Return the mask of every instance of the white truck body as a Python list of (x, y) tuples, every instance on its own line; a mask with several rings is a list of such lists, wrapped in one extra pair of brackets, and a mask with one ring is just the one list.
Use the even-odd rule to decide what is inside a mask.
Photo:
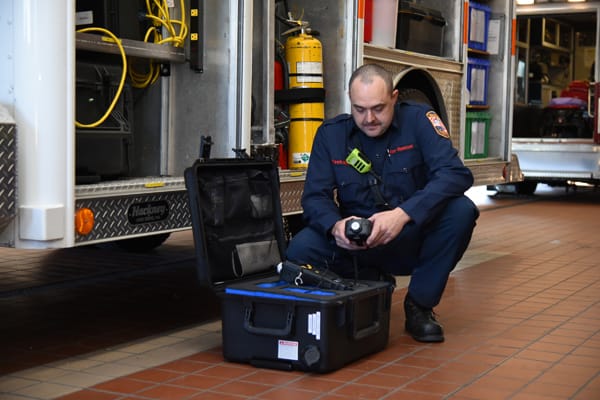
[[(77, 0), (7, 0), (0, 3), (0, 26), (4, 32), (0, 47), (0, 207), (0, 245), (18, 248), (64, 248), (125, 239), (145, 239), (192, 227), (182, 172), (198, 158), (202, 136), (212, 137), (212, 158), (234, 157), (233, 148), (250, 152), (254, 145), (275, 144), (273, 70), (276, 43), (282, 38), (275, 16), (282, 1), (234, 0), (213, 1), (185, 0), (185, 13), (199, 9), (199, 26), (191, 31), (199, 35), (200, 51), (192, 52), (189, 39), (183, 48), (121, 39), (126, 56), (158, 61), (166, 68), (157, 83), (133, 96), (134, 129), (128, 138), (134, 145), (127, 152), (129, 172), (118, 179), (78, 182), (78, 134), (74, 123), (77, 113), (78, 69), (82, 55), (104, 61), (119, 54), (117, 46), (105, 36), (78, 32)], [(464, 158), (466, 142), (465, 131), (467, 57), (469, 53), (467, 39), (468, 1), (424, 0), (418, 4), (440, 11), (446, 20), (439, 56), (402, 50), (381, 43), (364, 43), (365, 0), (290, 0), (285, 2), (296, 17), (309, 21), (324, 46), (325, 118), (349, 111), (347, 81), (356, 66), (369, 62), (381, 63), (396, 74), (398, 87), (419, 89), (425, 92), (448, 126), (457, 149)], [(479, 159), (465, 159), (479, 185), (505, 183), (519, 177), (518, 166), (511, 154), (512, 79), (514, 67), (512, 32), (514, 9), (512, 0), (492, 0), (487, 2), (494, 28), (494, 51), (483, 55), (490, 58), (489, 107), (491, 118), (488, 155)], [(285, 216), (300, 215), (304, 170), (281, 170), (281, 200)], [(95, 212), (95, 226), (89, 234), (78, 234), (74, 227), (75, 213), (85, 207)], [(118, 155), (98, 149), (95, 158), (111, 160)], [(179, 1), (171, 3), (173, 14), (180, 15)]]
[[(525, 181), (516, 184), (517, 192), (532, 194), (538, 183), (562, 186), (581, 183), (596, 185), (600, 182), (600, 134), (598, 122), (598, 107), (597, 94), (598, 71), (593, 65), (598, 65), (599, 57), (600, 29), (597, 22), (600, 11), (600, 2), (593, 1), (584, 3), (560, 3), (520, 6), (516, 8), (518, 24), (524, 27), (529, 23), (529, 34), (516, 40), (524, 73), (521, 102), (516, 96), (515, 116), (520, 111), (530, 123), (522, 123), (522, 119), (516, 119), (513, 127), (512, 152), (517, 156)], [(571, 121), (566, 117), (558, 116), (556, 121), (551, 120), (553, 113), (545, 113), (538, 119), (538, 112), (551, 108), (553, 98), (560, 97), (571, 81), (590, 81), (586, 108), (576, 120)], [(564, 39), (562, 43), (551, 43), (552, 36), (545, 36), (541, 43), (537, 36), (550, 34), (551, 24), (556, 24), (561, 30)], [(537, 65), (538, 55), (544, 72), (540, 83), (534, 69)], [(585, 133), (575, 132), (576, 124), (586, 123)], [(539, 31), (540, 21), (544, 30)]]

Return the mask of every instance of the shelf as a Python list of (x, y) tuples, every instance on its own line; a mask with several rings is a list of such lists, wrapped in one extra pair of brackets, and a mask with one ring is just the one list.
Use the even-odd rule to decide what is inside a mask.
[[(185, 55), (183, 48), (176, 48), (170, 45), (161, 45), (134, 40), (126, 39), (121, 39), (121, 43), (127, 56), (151, 59), (158, 61), (181, 63), (185, 63)], [(120, 54), (119, 49), (115, 43), (104, 40), (105, 36), (95, 34), (76, 32), (76, 49), (109, 54)]]
[(473, 54), (485, 56), (489, 56), (490, 54), (489, 52), (475, 49), (469, 48), (468, 49), (468, 53)]
[(534, 45), (531, 47), (535, 48), (539, 48), (551, 50), (565, 53), (570, 54), (571, 50), (567, 48), (562, 47), (548, 43), (544, 42), (543, 44), (539, 45)]
[(550, 49), (565, 52), (571, 52), (572, 42), (573, 28), (567, 24), (548, 18), (543, 17), (541, 18), (531, 18), (530, 20), (531, 28), (530, 45), (539, 46)]

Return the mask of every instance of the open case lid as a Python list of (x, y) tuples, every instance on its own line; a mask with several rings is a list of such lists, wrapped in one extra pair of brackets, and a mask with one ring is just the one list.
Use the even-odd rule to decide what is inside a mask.
[(230, 283), (263, 276), (275, 275), (277, 263), (283, 259), (285, 252), (285, 237), (283, 225), (279, 186), (279, 175), (276, 162), (268, 159), (210, 159), (198, 160), (184, 172), (190, 207), (199, 281), (204, 286), (219, 290)]

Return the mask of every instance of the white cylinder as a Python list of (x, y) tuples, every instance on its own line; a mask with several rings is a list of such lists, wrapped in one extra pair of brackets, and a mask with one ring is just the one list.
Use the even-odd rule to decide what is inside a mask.
[[(73, 242), (74, 170), (74, 61), (75, 48), (74, 17), (74, 0), (14, 0), (14, 103), (18, 134), (18, 178), (19, 208), (25, 213), (21, 217), (19, 239), (41, 241), (67, 240)], [(39, 247), (55, 247), (55, 245), (43, 246)]]
[(372, 44), (380, 46), (394, 48), (396, 41), (397, 22), (398, 16), (398, 0), (373, 0), (372, 27)]

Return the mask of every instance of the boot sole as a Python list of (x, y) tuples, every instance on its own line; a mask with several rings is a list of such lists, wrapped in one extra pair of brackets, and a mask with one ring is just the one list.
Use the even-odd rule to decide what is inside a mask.
[(442, 336), (436, 335), (416, 336), (409, 333), (410, 335), (414, 340), (421, 342), (428, 343), (435, 343), (444, 342), (444, 337)]
[(419, 336), (412, 334), (409, 330), (405, 328), (405, 331), (415, 340), (420, 342), (429, 343), (435, 343), (444, 342), (444, 338), (443, 334), (439, 335), (435, 335), (433, 334), (429, 335)]

